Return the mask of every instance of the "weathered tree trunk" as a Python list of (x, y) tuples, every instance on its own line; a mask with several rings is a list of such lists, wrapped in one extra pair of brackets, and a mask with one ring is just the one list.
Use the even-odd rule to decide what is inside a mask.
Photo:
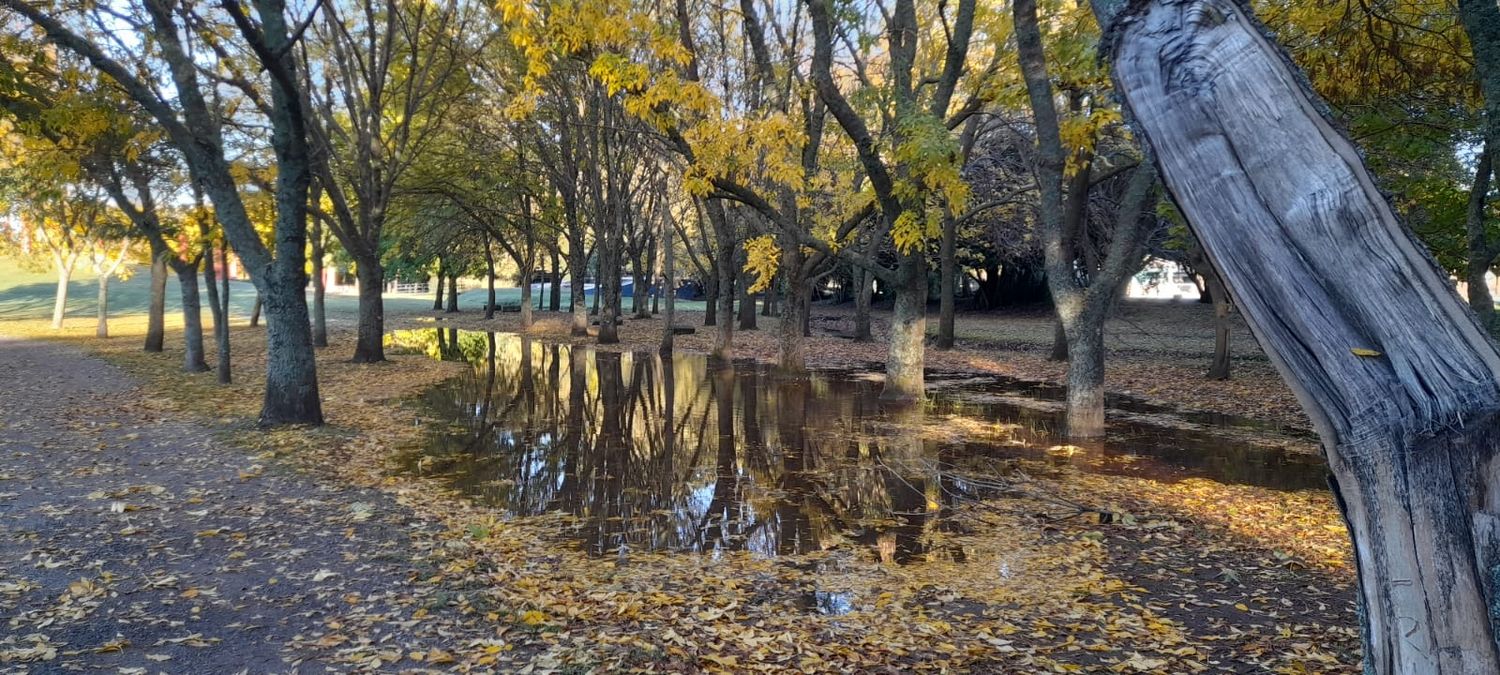
[(1104, 54), (1113, 59), (1116, 86), (1137, 123), (1138, 136), (1149, 143), (1176, 202), (1221, 274), (1258, 339), (1307, 410), (1322, 438), (1338, 500), (1350, 530), (1359, 577), (1367, 673), (1500, 673), (1493, 608), (1500, 603), (1500, 356), (1427, 254), (1415, 243), (1377, 188), (1353, 145), (1325, 118), (1322, 107), (1288, 59), (1244, 7), (1230, 0), (1159, 0), (1137, 3), (1101, 0), (1094, 6), (1106, 35)]
[(447, 313), (456, 313), (460, 311), (458, 300), (458, 274), (453, 274), (449, 276), (447, 288), (446, 302), (444, 310)]
[(207, 372), (209, 368), (206, 363), (202, 329), (200, 295), (196, 271), (197, 263), (175, 263), (173, 266), (178, 278), (181, 295), (181, 302), (184, 321), (184, 372)]
[(926, 335), (926, 306), (928, 291), (927, 267), (925, 253), (919, 250), (908, 254), (902, 254), (898, 266), (899, 283), (896, 291), (889, 334), (889, 349), (886, 367), (886, 379), (881, 398), (900, 400), (920, 400), (924, 395), (924, 343)]
[[(328, 347), (325, 299), (325, 270), (324, 263), (325, 253), (321, 221), (314, 218), (311, 245), (313, 298), (312, 313), (312, 338), (314, 347)], [(225, 279), (227, 284), (227, 266)]]
[(165, 323), (165, 299), (168, 271), (166, 258), (170, 252), (153, 250), (150, 285), (151, 293), (148, 312), (148, 326), (145, 338), (144, 351), (158, 353), (164, 351)]
[(377, 259), (371, 265), (364, 262), (357, 263), (356, 273), (358, 290), (358, 313), (357, 340), (352, 361), (356, 363), (373, 363), (385, 361), (383, 346), (384, 326), (383, 303), (384, 271)]
[[(203, 277), (210, 306), (217, 352), (216, 359), (217, 366), (216, 371), (217, 381), (222, 384), (228, 384), (232, 382), (230, 366), (230, 348), (227, 311), (227, 297), (221, 300), (216, 277), (214, 248), (211, 243), (205, 245), (203, 249), (204, 260)], [(225, 276), (227, 281), (227, 257), (226, 260)]]
[(939, 252), (940, 262), (939, 319), (939, 328), (935, 346), (941, 350), (953, 349), (955, 342), (955, 302), (957, 271), (956, 266), (956, 219), (950, 214), (945, 214)]

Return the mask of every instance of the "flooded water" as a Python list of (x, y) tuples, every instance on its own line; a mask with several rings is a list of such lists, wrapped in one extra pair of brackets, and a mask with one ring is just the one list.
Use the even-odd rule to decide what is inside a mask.
[[(596, 555), (625, 550), (718, 551), (745, 550), (764, 555), (791, 555), (848, 546), (872, 550), (883, 560), (962, 559), (962, 547), (942, 544), (957, 525), (945, 517), (957, 501), (1005, 489), (1007, 475), (1047, 467), (1149, 477), (1163, 482), (1193, 477), (1291, 490), (1326, 489), (1321, 461), (1305, 453), (1308, 437), (1271, 433), (1264, 424), (1232, 418), (1182, 415), (1127, 400), (1112, 400), (1110, 437), (1098, 443), (1075, 447), (1058, 438), (1062, 410), (1044, 386), (991, 378), (934, 376), (934, 392), (923, 405), (882, 402), (879, 379), (842, 372), (820, 372), (793, 378), (749, 362), (717, 367), (700, 355), (659, 356), (544, 343), (516, 335), (432, 329), (393, 334), (393, 346), (474, 364), (473, 372), (432, 389), (421, 399), (430, 425), (425, 447), (405, 458), (407, 470), (449, 478), (454, 486), (515, 516), (563, 513), (573, 536)], [(807, 597), (810, 608), (836, 614), (841, 600), (835, 593)]]

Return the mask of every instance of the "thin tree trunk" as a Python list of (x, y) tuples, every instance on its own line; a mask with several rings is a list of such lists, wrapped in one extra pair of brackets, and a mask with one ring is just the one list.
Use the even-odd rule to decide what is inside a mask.
[(108, 323), (108, 291), (110, 274), (100, 274), (97, 278), (98, 285), (97, 302), (97, 315), (96, 338), (109, 338)]
[[(485, 320), (493, 320), (496, 309), (495, 268), (493, 251), (487, 236), (485, 243), (487, 297), (484, 316)], [(529, 283), (524, 284), (529, 288)]]
[(157, 353), (164, 351), (165, 323), (165, 296), (168, 272), (166, 256), (171, 254), (164, 251), (153, 251), (150, 284), (151, 293), (148, 314), (148, 326), (143, 351)]
[(1466, 275), (1468, 302), (1483, 326), (1493, 334), (1500, 330), (1500, 325), (1497, 321), (1493, 298), (1488, 287), (1487, 275), (1494, 261), (1496, 248), (1488, 236), (1488, 195), (1493, 174), (1493, 159), (1489, 141), (1487, 139), (1478, 158), (1474, 181), (1470, 191), (1466, 215), (1466, 226), (1468, 255)]
[(554, 249), (551, 253), (551, 272), (552, 292), (549, 302), (549, 310), (555, 312), (560, 311), (561, 305), (561, 290), (563, 281), (560, 269), (560, 257), (558, 252)]
[[(311, 240), (313, 300), (312, 311), (312, 338), (314, 347), (328, 347), (325, 299), (325, 277), (323, 233), (321, 221), (314, 217)], [(228, 279), (226, 266), (225, 284)]]
[(231, 380), (228, 323), (224, 304), (221, 300), (216, 277), (214, 248), (212, 243), (206, 243), (203, 249), (204, 262), (203, 277), (210, 306), (217, 351), (217, 381), (221, 384), (230, 384)]
[(197, 273), (197, 264), (178, 262), (173, 265), (179, 281), (182, 309), (184, 320), (184, 372), (207, 372), (209, 368), (206, 363), (202, 329), (200, 297)]
[(1176, 202), (1225, 281), (1259, 341), (1299, 398), (1321, 436), (1339, 505), (1349, 526), (1357, 568), (1366, 672), (1433, 675), (1500, 673), (1495, 607), (1500, 605), (1500, 356), (1486, 334), (1387, 203), (1352, 145), (1327, 118), (1292, 62), (1242, 4), (1229, 0), (1199, 0), (1177, 4), (1102, 0), (1094, 7), (1105, 33), (1115, 84), (1137, 125), (1137, 137), (1150, 144)]
[(65, 261), (59, 261), (57, 265), (57, 282), (55, 294), (55, 300), (51, 326), (54, 329), (62, 329), (71, 276), (76, 258)]
[[(676, 278), (674, 248), (671, 237), (672, 229), (669, 216), (663, 217), (662, 238), (664, 249), (662, 254), (663, 262), (662, 293), (665, 293), (665, 319), (663, 323), (663, 333), (658, 353), (667, 356), (673, 352), (675, 345), (675, 293)], [(671, 420), (671, 404), (674, 393), (668, 389), (666, 394), (668, 406), (667, 419)], [(664, 361), (664, 374), (670, 381), (671, 369), (670, 359)], [(673, 432), (669, 426), (666, 433), (670, 436)]]
[(445, 313), (456, 313), (460, 311), (458, 300), (458, 274), (453, 274), (449, 276), (447, 289)]
[(377, 258), (356, 261), (356, 271), (358, 291), (358, 312), (357, 341), (352, 361), (356, 363), (373, 363), (385, 361), (383, 348), (384, 324), (383, 303), (384, 271)]
[(439, 311), (443, 309), (445, 276), (440, 264), (440, 269), (436, 276), (435, 291), (433, 307), (433, 311)]
[(716, 326), (719, 304), (718, 267), (714, 265), (709, 279), (704, 282), (704, 294), (705, 308), (703, 322), (703, 326)]
[(256, 297), (253, 303), (251, 315), (249, 322), (250, 327), (255, 327), (259, 325), (262, 312), (264, 299), (263, 294), (258, 291)]
[(587, 261), (580, 236), (578, 241), (569, 241), (570, 292), (570, 300), (572, 316), (571, 335), (577, 337), (588, 336), (588, 323), (587, 300), (585, 288), (586, 284)]
[(520, 303), (520, 326), (522, 331), (530, 330), (534, 320), (531, 298), (532, 294), (531, 281), (534, 271), (532, 265), (528, 263), (521, 270), (522, 283), (520, 289), (521, 296)]
[(936, 341), (937, 349), (944, 350), (953, 349), (955, 342), (955, 332), (956, 256), (956, 220), (951, 213), (945, 213), (939, 253), (940, 260), (939, 321), (939, 329)]

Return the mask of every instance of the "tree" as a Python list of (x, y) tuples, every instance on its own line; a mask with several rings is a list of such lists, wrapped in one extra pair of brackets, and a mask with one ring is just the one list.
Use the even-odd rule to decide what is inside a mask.
[(1500, 652), (1492, 619), (1500, 557), (1500, 480), (1495, 472), (1500, 402), (1500, 354), (1380, 193), (1353, 146), (1335, 127), (1296, 69), (1244, 6), (1225, 0), (1125, 3), (1103, 0), (1093, 6), (1105, 36), (1103, 54), (1112, 63), (1115, 85), (1160, 167), (1165, 185), (1230, 289), (1256, 336), (1306, 409), (1321, 437), (1339, 504), (1348, 523), (1357, 561), (1367, 671), (1381, 673), (1490, 673), (1500, 671)]
[[(24, 0), (0, 0), (1, 4), (41, 29), (50, 42), (80, 55), (117, 84), (158, 123), (184, 159), (194, 179), (212, 201), (217, 218), (264, 300), (268, 323), (267, 379), (260, 420), (265, 424), (323, 423), (305, 294), (306, 211), (310, 168), (306, 112), (292, 52), (299, 30), (287, 20), (284, 0), (253, 0), (249, 8), (234, 0), (222, 3), (220, 16), (199, 15), (197, 6), (168, 0), (147, 0), (124, 7), (85, 8), (82, 12), (110, 13), (110, 18), (51, 12)], [(216, 88), (204, 85), (193, 47), (220, 57), (228, 81), (268, 120), (277, 164), (275, 246), (269, 249), (261, 241), (247, 213), (225, 149), (225, 117), (214, 105)], [(114, 22), (116, 13), (125, 14), (149, 36), (151, 49), (131, 52), (103, 36), (89, 36), (81, 26)], [(210, 25), (225, 27), (251, 55), (252, 72), (264, 74), (265, 82), (252, 82), (218, 38), (221, 33), (198, 29)], [(176, 96), (169, 98), (140, 74), (163, 69), (169, 74)]]
[[(430, 143), (463, 87), (463, 67), (471, 51), (465, 37), (473, 26), (470, 5), (449, 0), (440, 4), (404, 1), (378, 3), (364, 0), (346, 9), (338, 5), (325, 5), (321, 21), (313, 24), (314, 43), (307, 49), (303, 71), (310, 80), (306, 86), (317, 123), (308, 126), (316, 151), (313, 164), (321, 189), (331, 203), (331, 216), (322, 218), (354, 261), (359, 290), (358, 332), (353, 361), (363, 363), (384, 361), (382, 237), (390, 205), (404, 174)], [(321, 86), (311, 81), (315, 72), (322, 76)]]

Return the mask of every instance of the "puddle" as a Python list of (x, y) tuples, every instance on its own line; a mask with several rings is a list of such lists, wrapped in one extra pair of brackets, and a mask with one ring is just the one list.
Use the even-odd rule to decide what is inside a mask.
[[(1045, 386), (983, 378), (934, 377), (940, 384), (922, 405), (901, 405), (879, 400), (881, 384), (835, 371), (790, 378), (756, 363), (714, 367), (702, 355), (659, 356), (553, 344), (511, 335), (428, 328), (392, 334), (393, 349), (474, 363), (474, 372), (435, 387), (421, 398), (429, 428), (424, 448), (403, 458), (405, 470), (445, 477), (457, 488), (516, 517), (560, 513), (570, 535), (597, 556), (639, 550), (717, 552), (746, 551), (769, 557), (860, 549), (885, 562), (964, 559), (962, 526), (948, 517), (957, 501), (1005, 490), (1005, 477), (1019, 466), (1140, 476), (1162, 481), (1200, 478), (1286, 490), (1325, 489), (1323, 465), (1304, 436), (1281, 434), (1250, 420), (1183, 415), (1113, 400), (1109, 438), (1086, 445), (1069, 445), (1058, 436), (1062, 413)], [(849, 599), (836, 590), (818, 590), (803, 599), (809, 609), (834, 614), (848, 611)]]

